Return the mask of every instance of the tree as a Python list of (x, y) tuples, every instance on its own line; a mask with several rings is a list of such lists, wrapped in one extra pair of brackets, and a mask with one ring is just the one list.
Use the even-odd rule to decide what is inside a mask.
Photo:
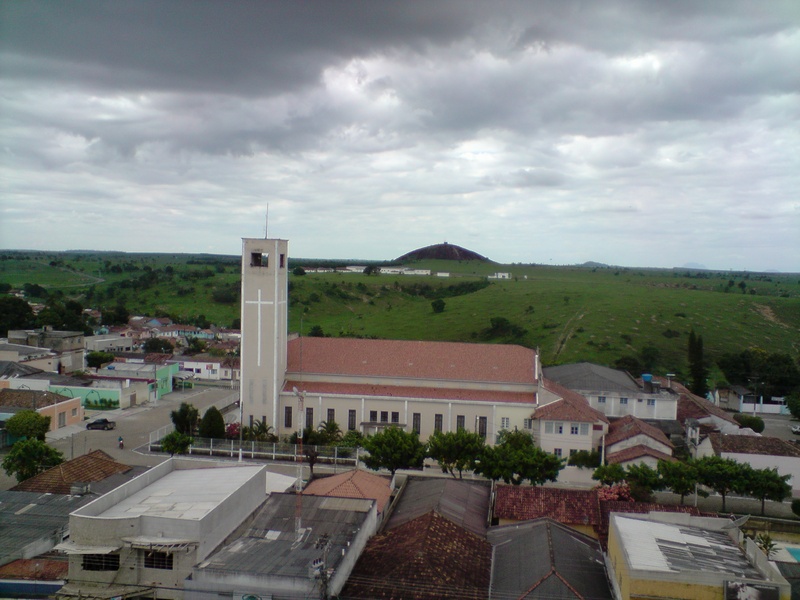
[(306, 275), (306, 272), (302, 267), (298, 266), (292, 270), (293, 275), (298, 276), (302, 276)]
[(761, 514), (763, 517), (765, 510), (765, 501), (769, 500), (777, 502), (781, 502), (786, 498), (791, 496), (791, 486), (788, 482), (790, 475), (783, 476), (778, 473), (776, 468), (752, 469), (747, 474), (744, 484), (744, 492), (748, 495), (761, 501)]
[(363, 271), (363, 274), (370, 276), (373, 275), (379, 275), (380, 273), (380, 269), (381, 268), (376, 265), (367, 265)]
[(602, 465), (596, 468), (591, 478), (598, 481), (603, 485), (611, 485), (619, 483), (625, 480), (625, 469), (620, 465), (615, 463), (615, 464)]
[(225, 427), (224, 418), (221, 412), (214, 406), (210, 406), (202, 417), (199, 428), (199, 437), (220, 439), (225, 437)]
[(640, 357), (643, 370), (648, 373), (652, 373), (660, 357), (660, 353), (658, 349), (653, 346), (645, 346), (640, 352)]
[(22, 329), (26, 329), (32, 326), (35, 322), (35, 317), (32, 308), (24, 299), (13, 296), (2, 296), (0, 299), (0, 336), (5, 337), (9, 330)]
[(758, 433), (762, 433), (765, 428), (765, 424), (762, 418), (758, 416), (745, 414), (746, 413), (735, 413), (733, 417), (741, 427), (747, 427)]
[(466, 430), (462, 428), (454, 432), (437, 432), (429, 438), (426, 450), (426, 455), (437, 461), (443, 473), (448, 473), (455, 478), (457, 472), (460, 480), (464, 470), (474, 470), (476, 466), (476, 461), (481, 455), (485, 446), (484, 438), (478, 434)]
[(151, 338), (145, 341), (143, 348), (147, 353), (162, 353), (171, 354), (173, 351), (173, 347), (168, 340), (157, 338)]
[(614, 368), (620, 370), (625, 371), (635, 377), (642, 372), (643, 368), (639, 359), (634, 356), (626, 355), (621, 357), (614, 362)]
[(532, 485), (540, 485), (548, 481), (557, 481), (560, 470), (564, 467), (564, 462), (561, 458), (546, 452), (535, 445), (532, 436), (524, 432), (503, 430), (500, 435), (499, 443), (494, 447), (486, 446), (479, 460), (476, 471), (494, 481), (502, 479), (507, 484), (519, 485), (526, 480)]
[(432, 309), (434, 313), (441, 313), (444, 311), (446, 304), (444, 300), (439, 297), (431, 302)]
[(86, 357), (86, 363), (88, 367), (95, 368), (99, 368), (108, 363), (113, 362), (114, 356), (112, 353), (95, 351), (97, 352), (89, 352)]
[(309, 336), (312, 337), (326, 337), (326, 336), (323, 329), (320, 325), (315, 325), (313, 326), (312, 326), (309, 332)]
[(201, 353), (205, 350), (206, 344), (205, 342), (196, 337), (190, 337), (188, 340), (186, 353), (191, 355)]
[(693, 394), (704, 397), (708, 391), (707, 380), (707, 370), (704, 360), (703, 341), (702, 336), (695, 334), (693, 328), (690, 333), (688, 344), (688, 356), (690, 383), (689, 387)]
[(197, 408), (190, 404), (185, 402), (180, 405), (178, 410), (171, 412), (170, 416), (177, 432), (188, 435), (192, 434), (197, 424), (199, 413)]
[(64, 462), (64, 457), (62, 453), (37, 439), (30, 438), (16, 442), (2, 461), (2, 466), (7, 475), (14, 475), (19, 483), (34, 476), (43, 471), (58, 465)]
[(786, 404), (792, 416), (797, 419), (800, 419), (800, 390), (790, 393), (786, 398)]
[(700, 483), (710, 488), (722, 497), (722, 512), (726, 512), (726, 500), (727, 494), (733, 491), (740, 491), (744, 490), (745, 470), (746, 466), (732, 459), (724, 459), (715, 455), (705, 457), (695, 462), (698, 472), (698, 478)]
[(372, 436), (366, 437), (362, 446), (370, 453), (363, 461), (368, 468), (375, 470), (382, 468), (388, 469), (393, 477), (398, 469), (419, 468), (423, 465), (425, 449), (416, 433), (409, 433), (397, 427), (391, 426)]
[(588, 468), (596, 469), (600, 464), (600, 454), (595, 450), (588, 451), (584, 450), (579, 451), (570, 455), (567, 465), (576, 466), (581, 469)]
[(332, 420), (333, 421), (322, 421), (319, 425), (317, 429), (320, 441), (319, 445), (332, 446), (337, 444), (342, 439), (343, 433), (337, 422)]
[(681, 505), (683, 505), (685, 496), (695, 491), (698, 480), (698, 470), (692, 461), (686, 462), (659, 460), (657, 468), (658, 473), (664, 486), (681, 497)]
[(7, 420), (5, 428), (8, 433), (16, 438), (22, 438), (35, 439), (44, 442), (46, 438), (46, 433), (50, 430), (51, 417), (41, 415), (35, 411), (31, 410), (25, 410), (17, 413)]
[(637, 501), (643, 502), (652, 500), (653, 491), (660, 489), (663, 487), (658, 471), (643, 463), (629, 465), (626, 470), (625, 478), (629, 485), (632, 497)]
[(165, 436), (161, 441), (161, 447), (163, 451), (168, 452), (172, 457), (176, 454), (186, 454), (190, 446), (193, 444), (194, 440), (190, 435), (187, 435), (176, 430)]

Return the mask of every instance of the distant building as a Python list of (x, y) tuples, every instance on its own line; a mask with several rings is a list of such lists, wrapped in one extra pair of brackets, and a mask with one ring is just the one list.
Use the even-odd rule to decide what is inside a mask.
[(23, 330), (8, 330), (8, 343), (50, 349), (60, 355), (59, 372), (71, 373), (71, 372), (85, 369), (84, 352), (84, 332), (54, 330), (52, 327), (47, 326), (41, 329)]

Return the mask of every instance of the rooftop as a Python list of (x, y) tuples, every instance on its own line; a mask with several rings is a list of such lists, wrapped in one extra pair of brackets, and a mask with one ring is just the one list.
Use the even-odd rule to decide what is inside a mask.
[(71, 397), (58, 394), (47, 391), (5, 388), (0, 390), (0, 406), (5, 407), (30, 409), (31, 410), (60, 403), (71, 399)]
[[(73, 484), (98, 482), (117, 474), (132, 472), (133, 467), (117, 462), (112, 457), (100, 450), (96, 450), (58, 465), (20, 483), (11, 489), (15, 491), (20, 491), (59, 494), (70, 494)], [(137, 473), (142, 472), (137, 469)]]
[[(738, 427), (738, 423), (734, 420), (730, 413), (718, 407), (709, 401), (688, 392), (681, 391), (678, 399), (677, 414), (677, 420), (683, 424), (687, 418), (702, 419), (712, 417), (726, 421)], [(673, 386), (677, 384), (673, 383)]]
[(626, 372), (587, 362), (576, 363), (543, 368), (543, 376), (569, 388), (575, 390), (617, 392), (623, 393), (632, 392), (642, 392), (642, 389), (630, 375)]
[(673, 446), (665, 434), (658, 428), (645, 422), (631, 415), (627, 415), (611, 422), (606, 439), (606, 445), (610, 446), (618, 442), (640, 435), (644, 435), (672, 448)]
[(535, 351), (515, 345), (440, 342), (309, 337), (299, 337), (288, 342), (288, 373), (293, 373), (375, 377), (523, 384), (531, 385), (535, 383)]
[(718, 433), (710, 433), (709, 438), (715, 453), (732, 453), (795, 457), (800, 457), (800, 447), (778, 438), (771, 437), (736, 435), (726, 435)]
[(371, 474), (359, 469), (355, 469), (344, 473), (326, 477), (316, 478), (308, 484), (303, 491), (304, 495), (324, 496), (354, 498), (371, 499), (376, 501), (378, 513), (382, 513), (392, 494), (391, 482), (387, 477)]
[(599, 504), (596, 491), (551, 487), (498, 485), (496, 489), (495, 516), (500, 519), (527, 520), (548, 517), (558, 522), (571, 525), (595, 525), (599, 523)]
[(647, 456), (660, 460), (673, 461), (677, 461), (673, 456), (644, 445), (637, 445), (615, 452), (608, 452), (606, 459), (609, 464), (622, 463), (638, 460)]
[(534, 419), (541, 419), (595, 423), (600, 422), (609, 423), (607, 417), (601, 412), (591, 407), (584, 397), (545, 379), (545, 388), (561, 396), (561, 398), (537, 408), (533, 416)]

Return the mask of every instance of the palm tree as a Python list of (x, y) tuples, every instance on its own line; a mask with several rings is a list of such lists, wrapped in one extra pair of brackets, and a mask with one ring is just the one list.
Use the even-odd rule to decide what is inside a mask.
[(321, 435), (324, 441), (324, 445), (334, 445), (342, 439), (343, 433), (339, 425), (334, 421), (322, 421), (318, 427), (318, 431)]

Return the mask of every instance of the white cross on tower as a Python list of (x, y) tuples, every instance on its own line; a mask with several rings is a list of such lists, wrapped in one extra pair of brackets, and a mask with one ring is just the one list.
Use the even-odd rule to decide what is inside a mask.
[(253, 304), (257, 305), (257, 328), (258, 332), (257, 343), (257, 365), (261, 367), (262, 331), (262, 311), (261, 309), (263, 305), (273, 305), (273, 301), (262, 301), (261, 289), (257, 289), (257, 300), (253, 301), (245, 301), (245, 304)]

